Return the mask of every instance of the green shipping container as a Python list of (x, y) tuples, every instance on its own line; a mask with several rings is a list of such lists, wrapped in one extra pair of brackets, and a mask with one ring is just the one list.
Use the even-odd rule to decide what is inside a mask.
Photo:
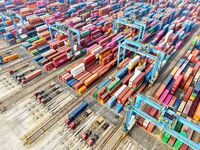
[(109, 92), (110, 92), (116, 87), (118, 87), (116, 86), (120, 83), (120, 79), (118, 78), (117, 78), (109, 84), (106, 86), (108, 87), (106, 87)]
[(193, 46), (190, 46), (189, 49), (191, 52), (193, 50)]
[(97, 99), (97, 95), (98, 89), (94, 92), (93, 96), (96, 100)]
[(90, 30), (86, 30), (86, 31), (81, 32), (81, 37), (84, 37), (90, 34)]
[(40, 38), (38, 36), (34, 36), (36, 37), (33, 37), (27, 40), (28, 43), (32, 43)]
[(174, 129), (175, 131), (180, 132), (183, 125), (182, 123), (178, 122), (177, 123)]
[(154, 30), (154, 28), (152, 26), (149, 30), (148, 28), (148, 33), (152, 33)]
[(192, 93), (191, 95), (194, 99), (197, 95), (196, 93)]
[[(179, 150), (179, 149), (182, 145), (183, 144), (178, 138), (173, 146), (173, 149), (175, 150)], [(180, 134), (186, 137), (187, 136), (186, 132), (182, 131), (181, 130)]]
[(34, 50), (33, 50), (30, 52), (34, 55), (37, 55), (38, 54), (38, 50), (36, 49)]
[(166, 132), (162, 138), (162, 142), (167, 143), (170, 137), (170, 134), (167, 133)]

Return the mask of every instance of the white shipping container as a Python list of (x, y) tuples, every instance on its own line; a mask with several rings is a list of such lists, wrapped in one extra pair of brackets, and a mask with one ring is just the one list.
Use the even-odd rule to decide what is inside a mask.
[(166, 44), (169, 38), (173, 33), (173, 30), (171, 30), (166, 34), (165, 39), (164, 43), (165, 42)]
[(31, 18), (37, 17), (37, 15), (33, 14), (31, 15), (26, 16), (26, 20), (29, 20)]
[(175, 24), (173, 24), (169, 26), (169, 30), (173, 30), (175, 26)]
[(136, 66), (140, 59), (140, 56), (138, 55), (136, 56), (130, 61), (128, 65), (128, 69), (131, 69)]
[(72, 19), (72, 20), (74, 24), (81, 21), (81, 18), (79, 17), (75, 17), (73, 18)]
[(187, 60), (191, 60), (191, 59), (193, 56), (193, 54), (190, 54), (187, 59)]
[(76, 51), (75, 53), (75, 57), (76, 56), (80, 55), (81, 52), (80, 51)]
[(45, 29), (48, 29), (47, 25), (43, 25), (36, 28), (36, 30), (37, 32)]
[(199, 68), (193, 80), (195, 84), (196, 84), (200, 77), (200, 70)]
[(145, 119), (144, 123), (143, 121), (143, 126), (147, 128), (150, 122), (149, 121)]
[(92, 24), (89, 24), (81, 28), (84, 30), (88, 29), (87, 28), (92, 26)]
[(143, 71), (144, 70), (146, 66), (146, 62), (145, 61), (142, 65), (142, 66), (139, 67), (138, 65), (135, 69), (137, 69), (141, 71)]
[(186, 102), (184, 101), (182, 101), (178, 109), (179, 112), (182, 112), (186, 104)]
[(130, 78), (129, 83), (129, 85), (127, 86), (132, 87), (133, 83), (133, 82), (139, 75), (140, 73), (141, 75), (141, 71), (140, 70), (136, 70), (134, 73), (134, 75)]
[(68, 60), (69, 59), (72, 58), (72, 52), (68, 52), (67, 55)]
[(118, 97), (121, 92), (128, 86), (126, 85), (124, 85), (120, 87), (114, 94), (115, 97)]
[(15, 29), (14, 26), (15, 25), (10, 25), (12, 26), (5, 27), (6, 32), (7, 31), (10, 31)]
[(70, 70), (72, 71), (70, 71), (73, 76), (75, 76), (79, 74), (85, 70), (85, 65), (86, 64), (82, 63), (72, 69)]
[(100, 52), (102, 50), (102, 46), (97, 46), (99, 47), (95, 47), (95, 49), (91, 51), (92, 54), (96, 54)]
[(51, 53), (56, 51), (57, 50), (50, 49), (50, 50), (41, 54), (43, 57), (47, 54)]

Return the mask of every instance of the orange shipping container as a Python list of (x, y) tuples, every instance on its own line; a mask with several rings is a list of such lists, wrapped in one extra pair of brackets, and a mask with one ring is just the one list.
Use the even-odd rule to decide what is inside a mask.
[(170, 74), (174, 76), (179, 68), (179, 67), (176, 66), (172, 71)]
[(181, 83), (181, 87), (185, 87), (184, 86), (187, 81), (189, 77), (192, 73), (193, 72), (193, 68), (189, 67), (191, 68), (188, 68), (187, 72), (184, 74), (183, 81)]
[(91, 85), (97, 78), (98, 80), (98, 74), (96, 73), (94, 74), (84, 81), (84, 83), (87, 87)]
[(120, 62), (117, 68), (119, 71), (122, 67), (124, 63), (125, 64), (127, 65), (130, 60), (130, 58), (126, 58), (121, 62)]
[(48, 31), (44, 31), (46, 32), (43, 32), (39, 34), (40, 38), (45, 38), (46, 40), (50, 38), (50, 32)]
[(190, 76), (187, 81), (183, 89), (185, 90), (183, 91), (187, 91), (187, 90), (191, 84), (192, 80), (193, 80), (194, 76)]
[(36, 47), (37, 48), (41, 46), (46, 43), (46, 39), (44, 38), (42, 38), (38, 40), (33, 42), (32, 45)]
[(171, 99), (169, 104), (167, 104), (171, 107), (173, 107), (174, 104), (177, 98), (175, 97), (177, 96), (173, 96), (172, 99)]
[(13, 54), (3, 58), (3, 62), (6, 63), (19, 57), (20, 56), (16, 53)]
[(85, 85), (84, 85), (80, 88), (79, 88), (77, 92), (80, 94), (81, 94), (87, 89)]
[(195, 120), (200, 120), (200, 102), (199, 102), (193, 117)]

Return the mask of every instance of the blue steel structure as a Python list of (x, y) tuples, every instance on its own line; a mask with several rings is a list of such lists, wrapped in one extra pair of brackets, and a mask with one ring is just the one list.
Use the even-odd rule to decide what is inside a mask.
[[(126, 53), (127, 50), (138, 54), (150, 58), (148, 59), (154, 60), (153, 68), (151, 72), (151, 79), (148, 81), (152, 84), (151, 85), (154, 83), (158, 76), (159, 70), (160, 70), (162, 65), (162, 61), (163, 61), (165, 57), (165, 53), (161, 51), (156, 50), (148, 46), (144, 46), (143, 44), (135, 42), (131, 40), (127, 39), (125, 39), (124, 42), (118, 44), (118, 60), (117, 65), (123, 60), (125, 59)], [(121, 52), (123, 52), (123, 54), (121, 57)], [(156, 55), (149, 54), (152, 53)]]
[(57, 22), (53, 25), (48, 25), (48, 26), (50, 33), (51, 41), (54, 41), (53, 34), (53, 30), (57, 31), (60, 34), (61, 33), (65, 35), (69, 36), (70, 40), (70, 46), (72, 50), (72, 55), (74, 55), (75, 51), (74, 45), (73, 34), (77, 35), (76, 36), (78, 45), (80, 45), (80, 41), (81, 35), (80, 31), (71, 27), (64, 25), (60, 23)]
[(20, 15), (10, 12), (9, 13), (5, 13), (4, 15), (4, 13), (0, 13), (0, 17), (2, 20), (4, 27), (6, 27), (7, 26), (5, 20), (7, 19), (5, 18), (10, 19), (11, 19), (12, 22), (14, 26), (14, 28), (16, 32), (16, 35), (19, 39), (20, 37), (20, 35), (18, 29), (17, 24), (14, 20), (14, 18), (18, 18), (24, 27), (25, 25), (24, 20)]
[(133, 20), (129, 21), (131, 20), (127, 20), (129, 19), (125, 17), (119, 17), (116, 19), (114, 19), (112, 28), (112, 32), (114, 32), (118, 33), (120, 28), (120, 25), (124, 25), (130, 27), (130, 28), (134, 28), (139, 30), (138, 40), (141, 41), (144, 37), (145, 32), (146, 28), (146, 24), (143, 23), (138, 21)]
[[(130, 124), (131, 126), (131, 121), (132, 115), (138, 115), (149, 121), (158, 127), (164, 132), (166, 132), (192, 148), (196, 150), (199, 150), (200, 148), (200, 143), (196, 143), (179, 133), (174, 130), (175, 127), (177, 122), (179, 122), (187, 126), (193, 130), (199, 133), (200, 133), (200, 126), (197, 125), (187, 120), (176, 113), (173, 109), (174, 108), (166, 107), (162, 106), (146, 97), (140, 94), (137, 94), (136, 100), (134, 105), (128, 104), (127, 109), (125, 125), (124, 127), (125, 131), (128, 131)], [(151, 106), (156, 109), (160, 112), (160, 115), (158, 120), (154, 118), (142, 110), (141, 105), (143, 103), (144, 103)]]

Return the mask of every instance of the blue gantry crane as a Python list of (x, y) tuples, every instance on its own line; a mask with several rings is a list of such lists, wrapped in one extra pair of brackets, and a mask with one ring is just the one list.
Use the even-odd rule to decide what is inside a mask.
[[(135, 102), (132, 106), (131, 102), (130, 101), (127, 107), (127, 109), (126, 118), (124, 127), (125, 131), (131, 130), (130, 129), (131, 127), (129, 126), (133, 126), (133, 116), (138, 115), (149, 121), (155, 125), (163, 131), (161, 132), (165, 132), (180, 140), (182, 142), (194, 149), (197, 150), (199, 150), (200, 148), (200, 143), (196, 143), (190, 139), (178, 132), (174, 130), (175, 126), (176, 126), (177, 122), (179, 122), (190, 128), (195, 131), (199, 133), (200, 133), (200, 126), (199, 126), (184, 118), (177, 114), (173, 109), (174, 108), (166, 107), (168, 106), (165, 107), (155, 102), (143, 95), (139, 94), (137, 94)], [(154, 118), (142, 110), (141, 106), (143, 105), (141, 104), (146, 104), (158, 110), (160, 115), (158, 120)]]
[(54, 41), (53, 34), (53, 30), (57, 31), (60, 34), (61, 33), (69, 37), (70, 39), (70, 46), (72, 50), (72, 55), (74, 55), (75, 51), (74, 45), (75, 47), (73, 36), (75, 33), (77, 40), (77, 44), (80, 45), (81, 34), (80, 31), (74, 28), (70, 27), (66, 25), (64, 25), (58, 22), (57, 22), (53, 25), (48, 25), (48, 26), (50, 33), (51, 41)]
[[(158, 76), (159, 70), (161, 69), (162, 65), (162, 63), (165, 57), (165, 53), (161, 51), (156, 50), (152, 48), (151, 47), (146, 45), (146, 46), (140, 43), (136, 42), (133, 41), (129, 39), (125, 39), (123, 42), (118, 44), (118, 60), (117, 64), (118, 64), (123, 60), (125, 59), (126, 53), (128, 51), (130, 51), (146, 57), (152, 60), (154, 60), (153, 67), (153, 68), (150, 73), (150, 79), (149, 81), (151, 85), (155, 82)], [(122, 51), (123, 53), (123, 55), (119, 55), (121, 54)], [(154, 55), (150, 54), (153, 53)]]
[(128, 18), (124, 17), (119, 17), (116, 19), (114, 19), (112, 28), (112, 32), (114, 33), (118, 33), (120, 28), (120, 24), (121, 25), (127, 26), (131, 28), (138, 29), (139, 31), (138, 40), (141, 41), (144, 37), (145, 32), (146, 28), (146, 24), (143, 23), (139, 21), (133, 20), (129, 20)]
[(13, 12), (7, 12), (5, 13), (0, 13), (0, 17), (2, 20), (4, 27), (6, 27), (7, 26), (5, 21), (7, 20), (5, 19), (10, 19), (12, 21), (14, 28), (16, 32), (16, 37), (20, 39), (20, 35), (18, 29), (17, 23), (15, 22), (14, 18), (18, 18), (24, 27), (25, 30), (25, 24), (24, 20), (20, 15)]

